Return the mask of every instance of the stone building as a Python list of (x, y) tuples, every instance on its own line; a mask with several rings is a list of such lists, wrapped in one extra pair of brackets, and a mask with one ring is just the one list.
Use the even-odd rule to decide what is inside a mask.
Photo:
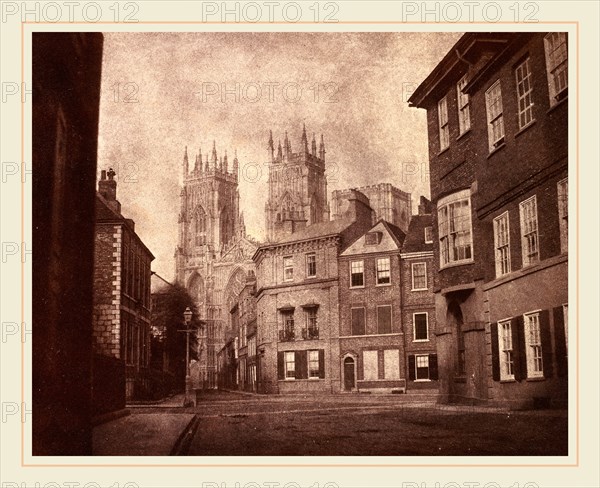
[(354, 191), (343, 219), (334, 221), (314, 223), (272, 242), (260, 246), (254, 256), (257, 278), (257, 331), (256, 338), (258, 391), (266, 393), (287, 393), (313, 391), (326, 392), (336, 392), (340, 390), (339, 345), (339, 327), (338, 254), (349, 244), (371, 227), (371, 211), (366, 196)]
[(195, 156), (192, 168), (186, 146), (182, 163), (183, 182), (180, 198), (179, 229), (179, 242), (175, 251), (176, 281), (187, 289), (195, 300), (200, 315), (199, 319), (206, 323), (199, 338), (199, 363), (198, 370), (201, 377), (197, 379), (204, 388), (215, 388), (217, 384), (217, 354), (232, 331), (230, 311), (237, 302), (239, 294), (246, 284), (247, 272), (255, 269), (251, 258), (258, 244), (246, 234), (243, 216), (239, 209), (239, 197), (238, 184), (239, 162), (236, 154), (230, 167), (227, 152), (219, 158), (214, 141), (212, 151), (203, 158), (201, 151)]
[(342, 390), (347, 391), (378, 392), (406, 392), (407, 376), (402, 310), (400, 251), (406, 235), (397, 227), (381, 219), (374, 227), (368, 226), (339, 256), (338, 266), (339, 276), (339, 356), (334, 359), (342, 376)]
[(401, 267), (402, 321), (405, 325), (404, 330), (405, 347), (408, 372), (407, 390), (422, 389), (437, 389), (438, 369), (435, 326), (434, 264), (431, 204), (426, 198), (421, 197), (418, 214), (412, 216), (407, 234), (401, 249)]
[[(378, 184), (354, 188), (362, 193), (369, 199), (370, 205), (373, 210), (373, 224), (380, 220), (384, 220), (400, 228), (403, 232), (407, 232), (410, 219), (412, 214), (411, 195), (395, 187), (389, 183), (380, 183)], [(351, 190), (336, 190), (332, 192), (331, 207), (331, 218), (334, 220), (340, 218), (344, 211), (344, 206), (346, 205), (347, 197), (351, 194)]]
[(329, 207), (327, 201), (327, 183), (325, 173), (325, 146), (322, 134), (320, 141), (318, 153), (316, 139), (313, 133), (310, 150), (305, 126), (303, 128), (299, 152), (293, 152), (286, 131), (283, 146), (279, 140), (276, 154), (272, 133), (270, 132), (268, 147), (269, 174), (268, 179), (268, 200), (265, 206), (266, 235), (268, 241), (275, 241), (280, 237), (299, 230), (307, 225), (329, 221)]
[(564, 33), (465, 33), (410, 97), (409, 104), (427, 110), (431, 191), (433, 206), (433, 237), (435, 261), (436, 325), (441, 391), (448, 400), (487, 401), (514, 406), (565, 403), (567, 395), (568, 277), (568, 36)]
[(96, 198), (96, 221), (94, 265), (93, 342), (95, 368), (94, 395), (95, 401), (108, 407), (115, 392), (106, 391), (109, 386), (117, 384), (119, 378), (123, 377), (122, 394), (125, 399), (132, 399), (147, 389), (149, 359), (150, 355), (150, 293), (151, 263), (154, 257), (136, 233), (134, 221), (123, 216), (121, 212), (121, 206), (116, 196), (117, 185), (114, 172), (111, 168), (108, 172), (102, 170)]

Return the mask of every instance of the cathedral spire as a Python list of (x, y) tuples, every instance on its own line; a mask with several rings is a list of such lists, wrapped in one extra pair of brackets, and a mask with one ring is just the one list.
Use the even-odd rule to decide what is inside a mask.
[(217, 164), (218, 157), (217, 159), (217, 157), (216, 144), (214, 140), (213, 141), (212, 155), (211, 162), (212, 162), (214, 167), (216, 168)]
[(199, 171), (201, 172), (202, 170), (202, 156), (201, 149), (199, 146), (199, 153), (197, 158), (198, 162)]
[(303, 146), (305, 153), (308, 153), (308, 144), (306, 130), (305, 124), (303, 122), (303, 128), (301, 141)]
[(320, 159), (324, 161), (325, 159), (325, 155), (326, 151), (325, 150), (325, 146), (324, 141), (323, 134), (321, 134), (321, 137), (319, 149), (319, 155)]
[(223, 169), (224, 173), (228, 173), (228, 165), (227, 150), (224, 151), (223, 165)]
[(208, 154), (206, 154), (205, 167), (205, 172), (208, 172), (209, 170), (209, 161), (208, 156), (209, 158)]
[(282, 147), (281, 142), (279, 139), (277, 154), (277, 161), (280, 162), (282, 161)]
[(290, 159), (291, 151), (291, 144), (290, 144), (287, 131), (285, 132), (284, 145), (284, 149), (285, 159), (288, 160)]
[(233, 168), (233, 172), (237, 179), (237, 177), (239, 169), (239, 164), (237, 156), (237, 149), (235, 149), (234, 152)]
[(183, 170), (184, 178), (187, 177), (187, 176), (189, 172), (189, 162), (187, 149), (187, 145), (186, 144), (185, 148), (183, 160)]
[(274, 147), (272, 130), (269, 130), (268, 150), (270, 155), (271, 161), (274, 161)]
[(313, 132), (313, 135), (311, 145), (312, 154), (315, 158), (317, 154), (317, 147), (316, 142), (315, 135)]

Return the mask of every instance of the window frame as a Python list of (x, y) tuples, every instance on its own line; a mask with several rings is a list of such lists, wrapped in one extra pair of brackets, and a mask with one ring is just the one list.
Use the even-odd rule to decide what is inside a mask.
[(513, 325), (511, 319), (506, 319), (498, 322), (498, 348), (499, 354), (500, 376), (500, 381), (510, 381), (515, 380), (515, 344), (513, 344)]
[[(320, 356), (319, 350), (307, 350), (307, 378), (310, 380), (316, 380), (320, 379), (320, 369), (321, 367), (319, 359), (319, 354)], [(316, 353), (316, 376), (310, 374), (315, 371), (311, 369), (311, 362), (314, 366), (315, 360), (311, 358), (312, 353)]]
[[(376, 307), (377, 325), (377, 334), (392, 334), (393, 314), (392, 305), (388, 304), (384, 304), (382, 305), (377, 305)], [(383, 309), (381, 308), (385, 308), (389, 309), (389, 331), (387, 332), (383, 332), (381, 331), (380, 322), (380, 309)]]
[[(430, 371), (429, 354), (415, 354), (415, 377), (414, 381), (417, 382), (427, 382), (431, 381), (430, 376)], [(419, 365), (419, 359), (425, 358), (427, 363), (427, 378), (420, 378), (418, 374), (419, 368), (418, 363)], [(422, 365), (421, 369), (425, 368)]]
[[(413, 342), (429, 342), (430, 340), (429, 331), (429, 327), (428, 312), (412, 312), (413, 335)], [(417, 339), (416, 316), (419, 315), (425, 315), (425, 324), (426, 338), (422, 339)]]
[[(495, 262), (496, 278), (503, 276), (511, 272), (510, 237), (510, 225), (509, 212), (505, 211), (493, 219), (494, 245), (494, 258)], [(501, 222), (505, 220), (505, 229), (503, 234), (506, 240), (505, 242), (500, 240), (501, 235), (499, 231), (501, 230)]]
[[(364, 260), (352, 260), (349, 262), (350, 282), (350, 288), (364, 288), (365, 286)], [(359, 274), (362, 276), (362, 284), (358, 285), (353, 285), (353, 276), (354, 274), (358, 275)], [(356, 264), (360, 263), (360, 269), (361, 269), (360, 273), (356, 272), (358, 273), (353, 273), (353, 264), (357, 263)]]
[(462, 89), (467, 83), (467, 73), (456, 83), (457, 95), (457, 109), (459, 125), (459, 137), (467, 132), (471, 129), (470, 110), (470, 98), (468, 94), (463, 94)]
[[(438, 238), (440, 253), (440, 270), (448, 267), (474, 263), (474, 244), (472, 226), (472, 216), (471, 197), (470, 190), (466, 189), (447, 196), (439, 200), (437, 206), (438, 218), (437, 222), (438, 226)], [(465, 201), (467, 202), (468, 211), (466, 217), (469, 224), (458, 231), (450, 232), (451, 228), (456, 228), (458, 219), (455, 217), (451, 221), (451, 210), (456, 205)], [(470, 256), (460, 259), (451, 259), (451, 249), (454, 255), (459, 248), (463, 249), (466, 255), (469, 250)], [(468, 243), (461, 246), (455, 246), (456, 241), (464, 239), (468, 233)], [(442, 211), (445, 211), (445, 221), (442, 221)], [(447, 227), (447, 231), (442, 229), (444, 223)], [(458, 235), (461, 231), (465, 234), (462, 236)], [(444, 239), (448, 242), (444, 246)], [(452, 233), (454, 236), (451, 240)]]
[[(540, 260), (540, 242), (537, 206), (537, 195), (534, 195), (519, 203), (520, 225), (522, 259), (522, 266), (525, 267), (537, 264)], [(530, 219), (530, 223), (535, 223), (535, 229), (525, 232), (526, 228), (525, 215), (527, 205), (531, 203), (533, 202), (534, 217)], [(536, 249), (535, 253), (529, 252), (532, 241), (535, 242)], [(530, 235), (534, 239), (530, 241)]]
[[(356, 307), (351, 307), (350, 320), (350, 335), (352, 336), (356, 336), (358, 337), (367, 335), (366, 314), (366, 308), (363, 306), (358, 306)], [(362, 310), (363, 324), (363, 333), (361, 334), (355, 334), (354, 331), (354, 319), (353, 312), (355, 310)]]
[[(411, 280), (412, 286), (411, 291), (421, 291), (428, 290), (427, 267), (427, 262), (412, 262), (411, 265)], [(424, 286), (416, 288), (415, 283), (415, 267), (423, 265), (423, 272)]]
[(426, 226), (424, 229), (424, 243), (427, 244), (433, 243), (433, 227), (431, 226)]
[[(517, 112), (518, 126), (520, 130), (532, 124), (535, 120), (533, 113), (534, 102), (533, 101), (533, 76), (531, 71), (529, 61), (530, 59), (528, 55), (515, 69), (515, 82), (517, 101)], [(523, 107), (521, 106), (523, 100)]]
[[(544, 378), (543, 354), (541, 333), (540, 310), (523, 314), (525, 346), (527, 366), (527, 379)], [(535, 319), (535, 323), (530, 319)], [(532, 331), (532, 326), (536, 327)]]
[[(305, 256), (306, 268), (306, 277), (309, 278), (313, 278), (317, 276), (316, 254), (315, 252), (310, 252), (312, 253), (307, 253)], [(314, 273), (310, 273), (311, 268), (311, 264), (314, 268)], [(312, 257), (313, 261), (308, 260)]]
[(438, 101), (438, 116), (439, 138), (439, 151), (441, 152), (448, 148), (450, 144), (449, 127), (448, 106), (447, 99), (447, 95)]
[[(391, 286), (391, 258), (388, 256), (384, 256), (382, 257), (376, 258), (375, 264), (376, 270), (376, 286)], [(380, 262), (384, 263), (387, 262), (387, 269), (380, 269)], [(385, 273), (387, 273), (387, 282), (381, 282), (379, 279), (386, 278)]]
[[(501, 147), (505, 140), (505, 127), (503, 117), (502, 88), (500, 80), (496, 80), (485, 92), (485, 98), (487, 122), (488, 134), (488, 144), (490, 153)], [(497, 127), (501, 128), (497, 132), (502, 135), (495, 137), (496, 129)], [(497, 90), (498, 92), (498, 96), (492, 99), (493, 93)], [(498, 112), (492, 110), (493, 108), (499, 106)], [(498, 125), (494, 124), (498, 121)]]
[[(557, 105), (561, 100), (565, 98), (568, 93), (568, 40), (566, 32), (550, 32), (544, 38), (544, 48), (546, 64), (546, 70), (549, 94), (549, 99), (550, 107)], [(557, 46), (561, 47), (564, 43), (564, 59), (557, 63), (557, 61), (554, 56), (558, 49), (557, 47), (550, 52), (552, 41), (551, 40), (555, 36), (561, 38), (561, 43)], [(561, 80), (564, 81), (564, 86), (557, 90), (556, 81), (560, 76), (559, 85)], [(562, 78), (562, 72), (566, 74)], [(560, 69), (563, 64), (564, 68)]]
[[(290, 282), (294, 280), (294, 269), (293, 256), (284, 256), (283, 259), (283, 281), (286, 282)], [(287, 276), (287, 272), (290, 271), (291, 269), (290, 277)]]
[[(295, 359), (296, 355), (295, 351), (284, 351), (284, 379), (287, 381), (296, 379), (296, 369), (295, 364), (296, 360)], [(293, 369), (289, 371), (289, 364), (293, 364)], [(290, 362), (289, 357), (292, 357), (291, 361)], [(289, 376), (291, 372), (292, 376)]]

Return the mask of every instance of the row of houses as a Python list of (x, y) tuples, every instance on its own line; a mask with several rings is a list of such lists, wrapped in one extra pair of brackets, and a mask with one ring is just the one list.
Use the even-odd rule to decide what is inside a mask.
[[(490, 402), (518, 407), (567, 403), (568, 339), (568, 41), (566, 33), (465, 33), (409, 98), (409, 105), (426, 110), (429, 147), (431, 202), (425, 201), (405, 232), (384, 219), (373, 225), (369, 198), (357, 190), (341, 191), (334, 200), (336, 218), (302, 225), (259, 247), (253, 256), (257, 274), (251, 278), (252, 327), (232, 329), (231, 338), (219, 354), (219, 373), (223, 387), (238, 387), (266, 393), (365, 391), (405, 391), (425, 385), (439, 387), (441, 401)], [(229, 311), (236, 318), (240, 307)]]
[(356, 189), (346, 194), (344, 212), (335, 220), (313, 224), (278, 241), (260, 246), (255, 255), (256, 275), (251, 271), (238, 303), (231, 311), (234, 332), (219, 353), (219, 386), (268, 393), (367, 391), (405, 392), (409, 389), (436, 388), (437, 374), (432, 270), (431, 209), (429, 200), (421, 197), (420, 214), (413, 217), (406, 233), (386, 220), (380, 220), (373, 225), (373, 212), (365, 195)]

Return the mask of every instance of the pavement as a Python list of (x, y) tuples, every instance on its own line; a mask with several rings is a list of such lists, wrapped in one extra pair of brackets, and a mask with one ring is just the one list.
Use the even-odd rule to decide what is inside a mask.
[[(160, 402), (127, 405), (128, 415), (98, 425), (93, 428), (93, 455), (102, 456), (166, 456), (176, 453), (178, 446), (185, 437), (186, 431), (193, 423), (195, 415), (188, 409), (183, 408), (185, 395), (181, 394), (166, 399)], [(153, 412), (143, 411), (151, 407)]]

